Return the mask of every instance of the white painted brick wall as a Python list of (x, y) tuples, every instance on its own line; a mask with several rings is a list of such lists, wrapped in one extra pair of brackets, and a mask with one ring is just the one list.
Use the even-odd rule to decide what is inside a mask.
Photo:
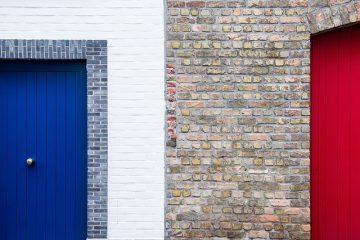
[(54, 1), (44, 0), (3, 0), (0, 4), (0, 38), (5, 39), (104, 39), (108, 40), (109, 52), (109, 192), (109, 228), (108, 235), (109, 239), (163, 239), (164, 227), (164, 115), (164, 39), (163, 0), (58, 0)]

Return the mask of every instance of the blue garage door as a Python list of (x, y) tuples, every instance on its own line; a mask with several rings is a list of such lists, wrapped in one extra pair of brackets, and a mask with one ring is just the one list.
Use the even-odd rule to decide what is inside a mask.
[(85, 63), (75, 62), (26, 62), (0, 62), (0, 188), (0, 239), (9, 240), (81, 240), (86, 239), (87, 205), (87, 152), (86, 71)]

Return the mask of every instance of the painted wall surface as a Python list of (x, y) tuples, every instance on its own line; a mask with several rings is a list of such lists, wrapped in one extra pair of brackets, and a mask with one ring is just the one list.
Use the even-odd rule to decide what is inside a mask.
[(99, 39), (108, 40), (109, 54), (108, 60), (109, 104), (109, 219), (108, 239), (163, 239), (164, 231), (163, 226), (164, 210), (164, 138), (164, 76), (163, 69), (164, 50), (163, 1), (141, 0), (110, 0), (96, 1), (90, 0), (54, 1), (36, 0), (32, 1), (17, 0), (13, 1), (2, 1), (0, 8), (0, 38), (5, 39)]

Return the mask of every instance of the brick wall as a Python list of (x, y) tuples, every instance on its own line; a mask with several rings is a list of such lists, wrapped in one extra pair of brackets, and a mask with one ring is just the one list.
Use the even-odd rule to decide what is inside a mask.
[[(167, 64), (168, 114), (166, 197), (166, 234), (169, 239), (192, 238), (211, 238), (280, 239), (310, 239), (309, 181), (309, 116), (310, 30), (316, 32), (334, 27), (322, 27), (317, 12), (334, 5), (333, 9), (341, 9), (336, 4), (327, 1), (285, 0), (267, 0), (179, 1), (167, 0), (167, 23), (166, 60)], [(339, 26), (352, 21), (344, 21)]]
[(310, 239), (310, 228), (309, 118), (310, 114), (310, 35), (360, 21), (360, 2), (356, 0), (221, 0), (179, 1), (167, 0), (166, 62), (167, 66), (167, 120), (166, 181), (166, 237), (170, 239), (196, 238), (277, 239)]

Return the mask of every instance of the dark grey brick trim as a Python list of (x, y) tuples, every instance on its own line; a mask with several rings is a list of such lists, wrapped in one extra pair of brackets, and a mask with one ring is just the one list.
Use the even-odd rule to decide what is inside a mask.
[(73, 60), (86, 60), (87, 70), (88, 120), (88, 220), (88, 239), (107, 238), (107, 219), (108, 205), (107, 201), (108, 171), (108, 100), (107, 77), (107, 41), (103, 40), (0, 40), (0, 59), (31, 59), (38, 60), (42, 59)]

